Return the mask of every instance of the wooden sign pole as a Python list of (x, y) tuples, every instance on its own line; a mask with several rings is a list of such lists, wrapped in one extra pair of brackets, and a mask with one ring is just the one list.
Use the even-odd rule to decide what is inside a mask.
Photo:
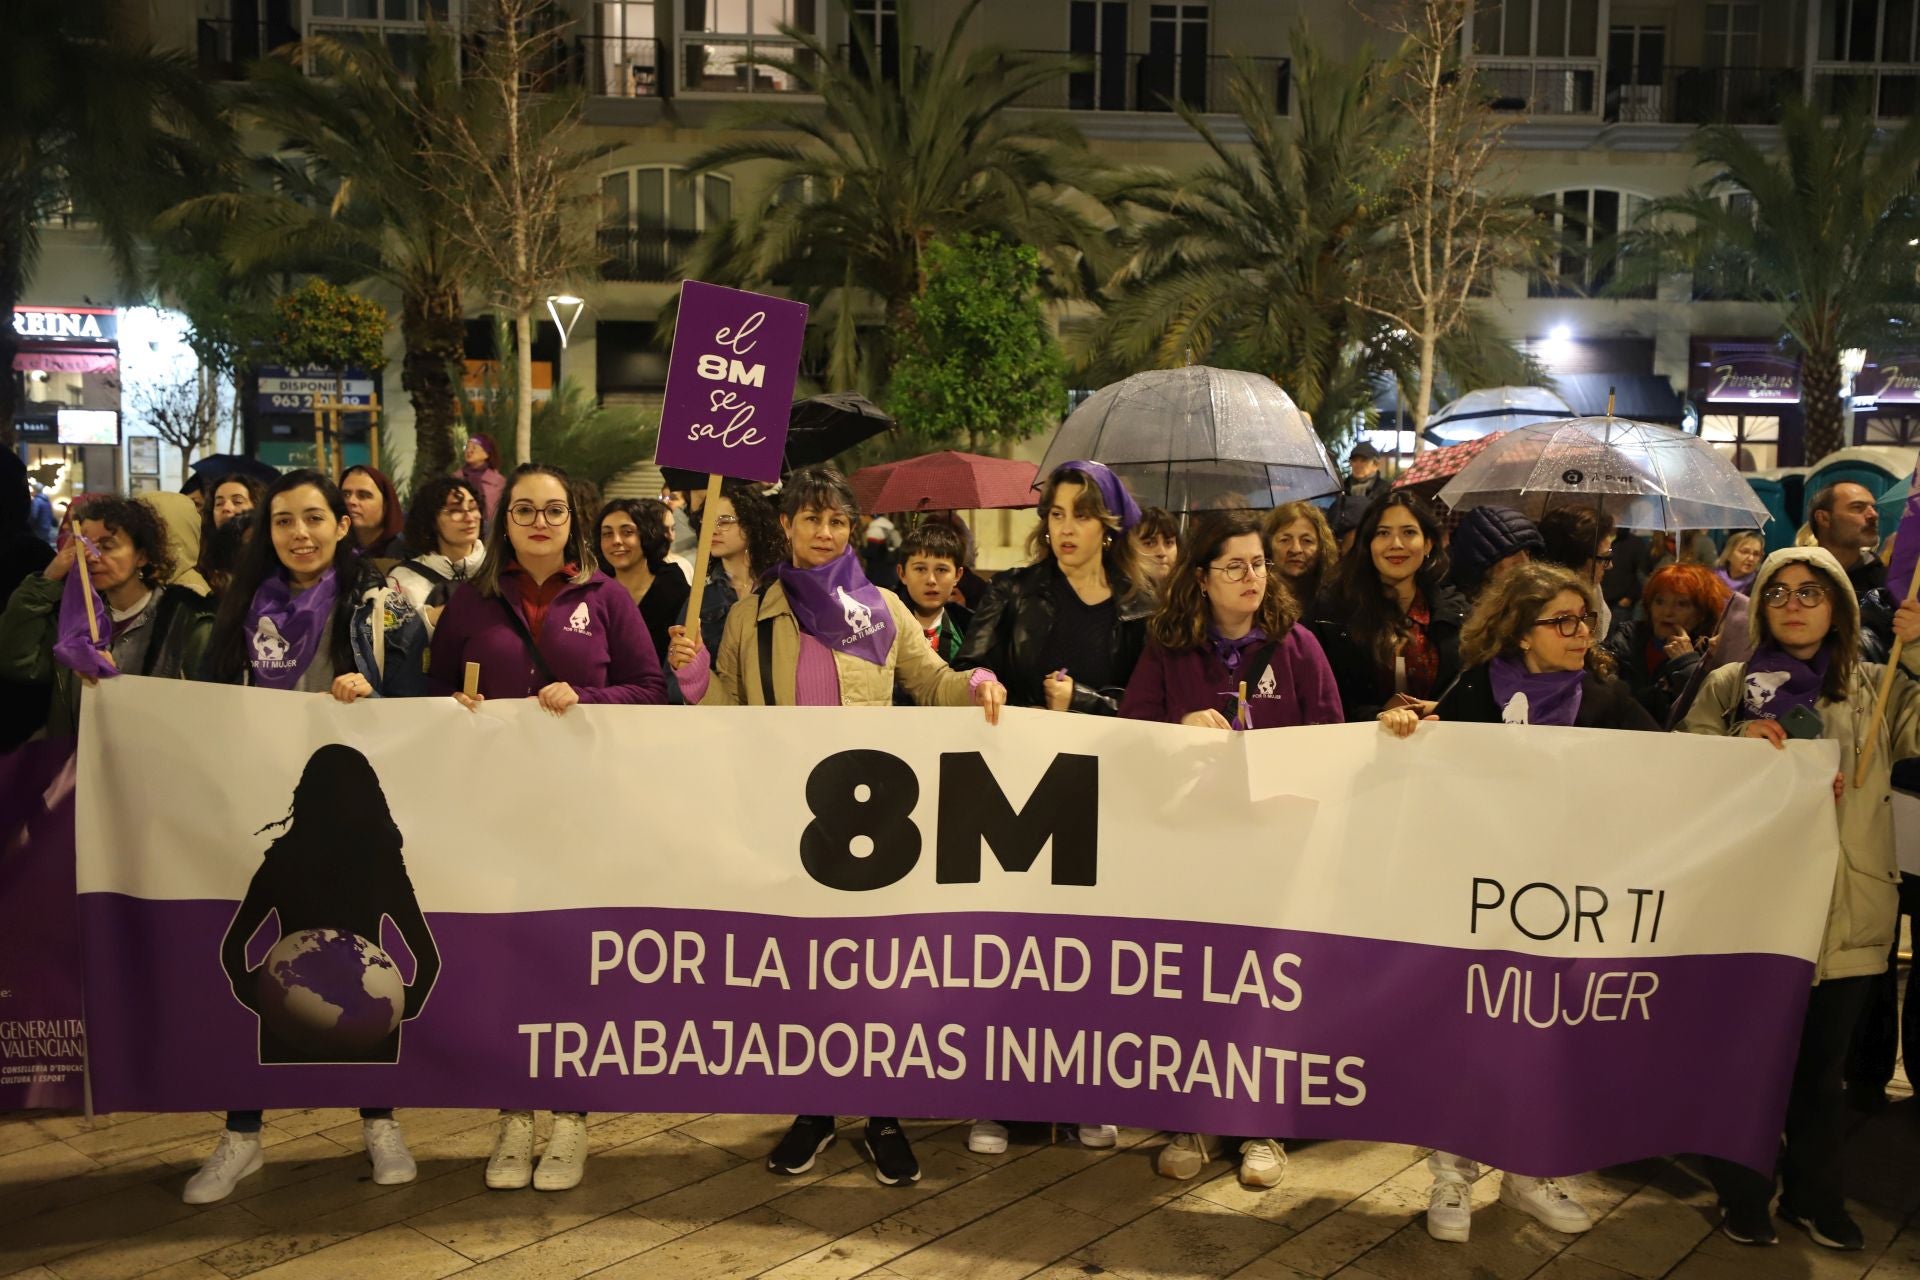
[[(1904, 647), (1904, 641), (1896, 635), (1888, 656), (1877, 693), (1873, 715), (1855, 772), (1853, 785), (1857, 788), (1863, 785), (1870, 765), (1874, 757), (1878, 734), (1883, 721), (1891, 689)], [(1913, 604), (1920, 596), (1920, 562), (1917, 561), (1904, 598), (1904, 603)]]
[(72, 535), (76, 548), (75, 567), (79, 575), (83, 593), (91, 642), (96, 648), (100, 642), (100, 631), (87, 562), (87, 548), (76, 531)]
[(686, 635), (697, 645), (700, 641), (700, 611), (709, 570), (714, 515), (721, 492), (723, 477), (717, 473), (709, 475), (698, 538), (693, 578), (686, 610)]

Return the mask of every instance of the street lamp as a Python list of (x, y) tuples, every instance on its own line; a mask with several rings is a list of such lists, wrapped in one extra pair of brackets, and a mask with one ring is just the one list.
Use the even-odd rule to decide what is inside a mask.
[[(567, 346), (571, 331), (582, 314), (585, 304), (584, 299), (570, 294), (550, 295), (546, 298), (546, 307), (559, 333), (562, 349)], [(567, 313), (564, 321), (561, 314), (564, 309)]]

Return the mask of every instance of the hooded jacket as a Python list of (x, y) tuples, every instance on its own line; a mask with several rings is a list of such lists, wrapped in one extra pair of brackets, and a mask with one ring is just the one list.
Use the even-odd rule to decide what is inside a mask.
[[(1895, 677), (1865, 785), (1855, 788), (1852, 778), (1867, 735), (1883, 665), (1864, 661), (1856, 665), (1845, 701), (1818, 700), (1824, 737), (1842, 744), (1841, 767), (1847, 783), (1837, 807), (1841, 848), (1815, 982), (1883, 973), (1895, 934), (1900, 880), (1893, 843), (1890, 773), (1894, 760), (1920, 755), (1920, 685), (1912, 678)], [(1773, 552), (1762, 565), (1754, 582), (1756, 601), (1774, 576), (1791, 564), (1804, 564), (1826, 578), (1831, 589), (1835, 630), (1859, 630), (1859, 606), (1844, 571), (1830, 553), (1818, 547), (1789, 547)], [(1737, 734), (1746, 665), (1725, 665), (1707, 676), (1681, 727), (1689, 733)], [(1920, 676), (1920, 646), (1902, 649), (1903, 677)], [(1761, 641), (1764, 604), (1757, 603), (1750, 614), (1749, 640), (1756, 649)]]
[(1544, 549), (1544, 540), (1534, 522), (1519, 512), (1496, 506), (1481, 506), (1469, 509), (1463, 515), (1448, 544), (1448, 555), (1452, 568), (1452, 584), (1469, 597), (1476, 594), (1493, 566), (1506, 557), (1523, 551), (1535, 554)]

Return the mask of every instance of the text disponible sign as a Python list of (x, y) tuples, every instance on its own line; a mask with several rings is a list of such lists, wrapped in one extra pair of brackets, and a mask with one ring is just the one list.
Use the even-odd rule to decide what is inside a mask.
[(663, 406), (656, 460), (658, 465), (764, 482), (778, 481), (808, 310), (804, 304), (689, 280), (683, 286)]

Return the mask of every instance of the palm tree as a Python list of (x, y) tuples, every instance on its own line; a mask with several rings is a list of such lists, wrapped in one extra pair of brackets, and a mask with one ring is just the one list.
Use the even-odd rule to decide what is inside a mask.
[(311, 38), (281, 56), (255, 62), (243, 94), (243, 109), (282, 138), (253, 190), (198, 196), (168, 215), (188, 227), (221, 226), (225, 250), (238, 271), (291, 267), (320, 271), (337, 278), (385, 283), (400, 296), (403, 384), (415, 410), (414, 476), (419, 480), (452, 468), (466, 334), (460, 289), (471, 265), (459, 235), (459, 193), (446, 183), (427, 180), (434, 163), (454, 150), (448, 128), (468, 107), (451, 36), (435, 32), (415, 65), (397, 65), (383, 42)]
[[(896, 76), (886, 76), (869, 32), (857, 29), (855, 57), (845, 59), (805, 31), (782, 28), (801, 47), (792, 58), (760, 58), (757, 63), (791, 78), (821, 102), (752, 104), (731, 112), (722, 125), (764, 134), (711, 148), (690, 163), (699, 174), (746, 162), (771, 163), (767, 189), (776, 197), (710, 231), (682, 269), (685, 277), (745, 287), (776, 287), (809, 304), (829, 328), (827, 381), (833, 389), (884, 385), (911, 319), (909, 304), (924, 289), (923, 254), (933, 239), (986, 232), (1039, 250), (1051, 294), (1082, 295), (1108, 254), (1096, 197), (1101, 171), (1076, 131), (1060, 121), (1008, 111), (1026, 95), (1069, 72), (1073, 61), (985, 47), (963, 52), (962, 35), (980, 0), (967, 0), (943, 42), (925, 52), (914, 45), (915, 4), (901, 0), (898, 31), (902, 51)], [(859, 324), (880, 319), (863, 354)]]
[(1809, 464), (1844, 445), (1841, 354), (1848, 347), (1884, 346), (1920, 315), (1920, 281), (1913, 243), (1920, 235), (1916, 174), (1920, 166), (1920, 116), (1887, 134), (1862, 109), (1850, 109), (1830, 126), (1819, 106), (1797, 101), (1782, 113), (1778, 150), (1769, 153), (1732, 126), (1708, 127), (1695, 136), (1695, 154), (1708, 177), (1678, 196), (1651, 202), (1620, 244), (1619, 289), (1650, 283), (1662, 272), (1693, 271), (1696, 289), (1765, 302), (1801, 356), (1801, 392)]
[[(205, 182), (221, 162), (229, 132), (207, 87), (187, 58), (128, 43), (117, 29), (111, 4), (8, 5), (0, 29), (0, 222), (0, 315), (11, 316), (37, 266), (43, 226), (56, 216), (77, 214), (96, 223), (123, 276), (137, 279), (139, 240), (153, 215)], [(17, 385), (10, 373), (17, 347), (10, 325), (0, 324), (0, 448), (13, 448)]]
[[(1345, 437), (1371, 410), (1374, 380), (1392, 374), (1409, 386), (1418, 374), (1419, 344), (1365, 305), (1370, 298), (1393, 296), (1395, 191), (1394, 154), (1405, 147), (1408, 122), (1392, 91), (1397, 68), (1363, 48), (1346, 62), (1328, 61), (1304, 35), (1295, 38), (1296, 116), (1290, 127), (1277, 114), (1266, 87), (1247, 64), (1236, 66), (1229, 89), (1248, 144), (1229, 141), (1207, 117), (1183, 103), (1174, 104), (1213, 155), (1196, 174), (1158, 174), (1119, 193), (1135, 212), (1129, 234), (1130, 259), (1106, 288), (1104, 314), (1075, 336), (1071, 349), (1085, 378), (1095, 384), (1144, 369), (1201, 362), (1262, 372), (1284, 387), (1330, 441)], [(1512, 348), (1475, 320), (1441, 341), (1440, 362), (1457, 383), (1505, 372), (1520, 363)]]

